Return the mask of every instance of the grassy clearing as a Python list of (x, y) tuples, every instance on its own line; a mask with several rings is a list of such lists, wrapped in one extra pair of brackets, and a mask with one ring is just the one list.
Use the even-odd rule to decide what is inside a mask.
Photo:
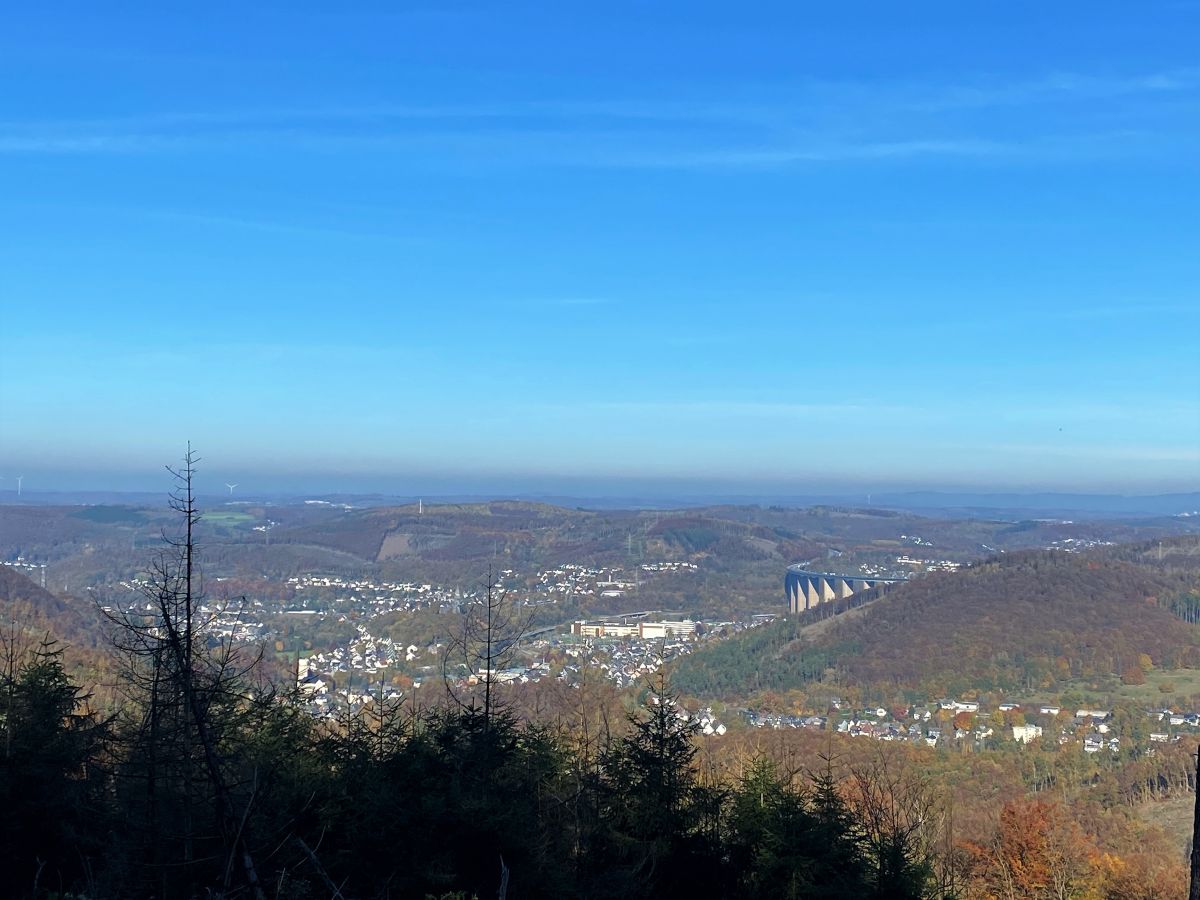
[(1143, 804), (1136, 809), (1140, 818), (1163, 829), (1180, 850), (1181, 854), (1186, 854), (1190, 845), (1195, 799), (1189, 795), (1158, 802), (1151, 802)]
[[(1115, 679), (1115, 696), (1152, 704), (1175, 695), (1190, 696), (1200, 692), (1200, 669), (1178, 669), (1174, 670), (1153, 670), (1146, 675), (1146, 685), (1126, 685)], [(1159, 686), (1165, 684), (1174, 688), (1169, 691), (1160, 690)]]
[(248, 513), (237, 511), (216, 511), (203, 513), (203, 520), (206, 524), (229, 527), (247, 524), (254, 522), (256, 518)]
[(143, 511), (131, 507), (99, 505), (86, 507), (71, 513), (72, 517), (100, 524), (133, 525), (140, 525), (149, 520)]
[[(1146, 683), (1141, 685), (1125, 685), (1117, 676), (1073, 681), (1059, 689), (1055, 693), (1077, 692), (1095, 701), (1134, 701), (1151, 706), (1167, 705), (1176, 697), (1189, 697), (1200, 692), (1200, 669), (1182, 669), (1164, 670), (1154, 669), (1146, 674)], [(1160, 685), (1170, 685), (1170, 690), (1160, 690)]]

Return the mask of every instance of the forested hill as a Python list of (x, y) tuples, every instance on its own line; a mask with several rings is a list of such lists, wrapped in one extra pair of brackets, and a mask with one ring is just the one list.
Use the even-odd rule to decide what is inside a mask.
[(99, 616), (90, 604), (66, 600), (44, 589), (23, 574), (9, 566), (0, 566), (0, 620), (6, 627), (12, 622), (21, 630), (23, 642), (39, 640), (50, 633), (59, 641), (77, 648), (94, 648), (100, 637)]
[(26, 576), (11, 566), (0, 566), (0, 613), (5, 619), (24, 618), (19, 614), (31, 612), (47, 618), (57, 618), (67, 613), (68, 606), (64, 601), (42, 588)]
[(1053, 688), (1075, 678), (1122, 673), (1145, 655), (1156, 667), (1200, 667), (1199, 630), (1176, 614), (1200, 586), (1196, 569), (1187, 565), (1153, 565), (1127, 549), (1087, 554), (1035, 551), (1009, 554), (953, 573), (927, 575), (912, 581), (810, 640), (797, 620), (783, 621), (716, 645), (681, 662), (675, 684), (688, 693), (745, 697), (761, 690), (788, 690), (836, 673), (839, 683), (887, 689), (912, 689), (933, 697), (969, 690), (1036, 690)]

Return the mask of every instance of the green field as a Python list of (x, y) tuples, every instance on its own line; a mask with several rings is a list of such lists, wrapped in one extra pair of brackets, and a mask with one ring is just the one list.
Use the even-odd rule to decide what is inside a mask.
[(71, 513), (72, 517), (100, 524), (135, 525), (143, 524), (148, 520), (146, 515), (141, 511), (133, 508), (122, 506), (98, 505), (85, 507)]
[(208, 524), (227, 527), (231, 527), (253, 523), (256, 519), (250, 514), (239, 511), (217, 511), (215, 512), (205, 512), (202, 517), (202, 521)]
[[(1185, 669), (1163, 670), (1156, 669), (1146, 673), (1146, 683), (1142, 685), (1124, 685), (1118, 679), (1113, 692), (1119, 697), (1139, 700), (1150, 704), (1161, 703), (1164, 697), (1168, 698), (1174, 695), (1191, 696), (1200, 692), (1200, 669)], [(1159, 690), (1159, 684), (1169, 684), (1173, 689), (1166, 692)]]
[[(1068, 683), (1060, 692), (1075, 691), (1097, 702), (1104, 701), (1110, 698), (1115, 701), (1126, 700), (1156, 706), (1169, 705), (1174, 697), (1187, 697), (1200, 693), (1200, 669), (1178, 669), (1166, 670), (1154, 669), (1146, 673), (1146, 683), (1141, 685), (1125, 685), (1117, 676), (1109, 676), (1103, 679), (1076, 680)], [(1164, 691), (1158, 687), (1165, 683), (1172, 689)]]

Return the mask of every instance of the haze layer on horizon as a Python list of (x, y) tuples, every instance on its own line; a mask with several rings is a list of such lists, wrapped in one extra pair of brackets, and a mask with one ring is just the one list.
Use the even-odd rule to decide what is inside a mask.
[(1199, 8), (1191, 4), (931, 6), (870, 10), (764, 5), (751, 12), (704, 4), (578, 9), (544, 3), (399, 11), (386, 4), (275, 10), (143, 7), (13, 10), (0, 37), (0, 252), (0, 475), (46, 489), (151, 489), (190, 438), (216, 478), (306, 489), (389, 491), (402, 484), (492, 485), (442, 493), (627, 492), (632, 484), (736, 493), (932, 488), (1162, 492), (1200, 489), (1200, 240)]

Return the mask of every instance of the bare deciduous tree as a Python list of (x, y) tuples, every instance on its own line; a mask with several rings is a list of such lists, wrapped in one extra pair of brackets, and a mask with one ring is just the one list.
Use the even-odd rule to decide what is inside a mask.
[(255, 898), (263, 897), (252, 855), (242, 836), (249, 802), (237, 803), (237, 784), (227, 768), (221, 749), (224, 738), (233, 730), (246, 695), (246, 675), (257, 665), (262, 653), (247, 659), (229, 637), (217, 638), (212, 627), (217, 619), (231, 612), (228, 603), (207, 605), (198, 563), (195, 534), (201, 518), (193, 486), (198, 458), (189, 445), (180, 468), (167, 467), (177, 484), (170, 496), (170, 508), (179, 515), (179, 534), (163, 534), (165, 548), (153, 562), (148, 579), (141, 585), (141, 603), (101, 607), (112, 627), (112, 639), (123, 665), (122, 680), (129, 698), (131, 755), (139, 764), (126, 774), (144, 783), (147, 833), (152, 851), (169, 833), (170, 820), (177, 817), (185, 872), (202, 858), (195, 846), (216, 831), (224, 861), (222, 891), (229, 892), (235, 869), (241, 872), (245, 886)]
[(493, 569), (489, 566), (482, 595), (464, 600), (458, 625), (448, 642), (443, 658), (443, 678), (451, 698), (462, 707), (473, 706), (475, 702), (474, 693), (468, 698), (459, 686), (460, 679), (476, 678), (483, 686), (482, 709), (485, 725), (490, 722), (497, 705), (493, 689), (497, 674), (511, 663), (532, 622), (532, 609), (523, 606), (499, 584)]
[[(868, 763), (848, 766), (847, 797), (850, 806), (859, 821), (879, 883), (888, 883), (914, 872), (920, 879), (935, 874), (939, 846), (944, 844), (947, 824), (946, 807), (930, 779), (905, 765), (891, 753), (883, 748)], [(953, 880), (953, 873), (937, 873), (938, 881)]]

